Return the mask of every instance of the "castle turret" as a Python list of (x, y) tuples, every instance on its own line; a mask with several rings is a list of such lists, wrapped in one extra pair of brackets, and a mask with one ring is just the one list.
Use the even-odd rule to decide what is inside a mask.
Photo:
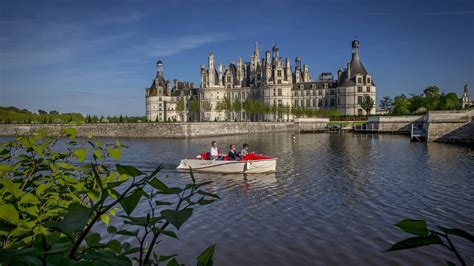
[(215, 71), (214, 58), (214, 54), (215, 53), (211, 52), (208, 57), (208, 87), (210, 87), (214, 86), (216, 82), (215, 81)]
[(465, 84), (464, 87), (463, 96), (461, 100), (462, 109), (463, 108), (471, 107), (470, 106), (471, 103), (469, 91), (467, 84)]
[(155, 76), (159, 77), (163, 77), (163, 62), (160, 60), (158, 60), (156, 66), (157, 64), (157, 75)]
[(223, 80), (222, 82), (223, 76), (223, 67), (221, 63), (219, 63), (218, 66), (218, 85), (221, 86), (223, 85)]
[(303, 80), (304, 82), (308, 82), (311, 81), (311, 77), (309, 71), (309, 66), (306, 64), (304, 64), (303, 69)]

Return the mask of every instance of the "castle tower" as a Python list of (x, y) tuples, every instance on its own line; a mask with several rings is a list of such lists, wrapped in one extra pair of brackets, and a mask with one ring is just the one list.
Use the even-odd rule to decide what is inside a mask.
[(160, 60), (158, 60), (156, 64), (157, 68), (157, 73), (156, 77), (158, 78), (159, 77), (163, 77), (163, 62)]
[(215, 53), (211, 52), (208, 57), (208, 87), (212, 87), (214, 86), (216, 82), (215, 81), (215, 67), (214, 58), (214, 54)]
[(276, 45), (276, 43), (272, 48), (272, 65), (277, 63), (276, 62), (276, 61), (279, 57), (279, 49)]
[(463, 96), (461, 100), (461, 102), (462, 108), (466, 108), (470, 107), (470, 101), (471, 103), (470, 96), (467, 84), (465, 84), (464, 89)]
[(223, 77), (223, 67), (221, 63), (219, 63), (218, 66), (218, 85), (221, 86), (223, 85), (223, 81), (222, 83)]
[(297, 56), (295, 59), (295, 82), (297, 83), (302, 82), (301, 71), (301, 57)]

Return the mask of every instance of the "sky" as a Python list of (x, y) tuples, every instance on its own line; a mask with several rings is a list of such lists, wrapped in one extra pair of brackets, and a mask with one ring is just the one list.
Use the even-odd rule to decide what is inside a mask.
[(47, 1), (0, 0), (0, 106), (15, 106), (35, 111), (39, 109), (99, 115), (145, 116), (145, 88), (150, 86), (156, 72), (156, 60), (164, 61), (164, 74), (167, 79), (191, 80), (199, 87), (201, 63), (207, 65), (207, 57), (211, 51), (215, 53), (216, 63), (230, 64), (240, 56), (248, 62), (257, 40), (261, 55), (275, 44), (279, 46), (281, 57), (291, 57), (292, 67), (297, 54), (308, 64), (313, 80), (322, 72), (332, 72), (335, 76), (338, 68), (345, 67), (351, 56), (351, 41), (356, 37), (360, 42), (361, 60), (377, 84), (377, 98), (422, 92), (427, 86), (438, 85), (443, 92), (454, 91), (461, 97), (464, 84), (468, 84), (474, 96), (474, 0), (439, 0), (339, 0), (309, 1), (269, 0), (265, 1), (191, 0), (77, 1), (73, 0)]

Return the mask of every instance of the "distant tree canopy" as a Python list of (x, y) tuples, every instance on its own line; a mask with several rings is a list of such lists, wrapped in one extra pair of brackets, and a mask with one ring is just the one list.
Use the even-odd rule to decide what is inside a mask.
[(445, 93), (441, 93), (439, 87), (435, 86), (430, 86), (424, 89), (422, 94), (410, 94), (409, 97), (403, 94), (394, 98), (393, 100), (389, 97), (383, 97), (379, 105), (381, 109), (392, 114), (408, 115), (409, 114), (422, 114), (430, 110), (456, 110), (461, 109), (460, 101), (456, 93), (452, 92)]
[[(94, 123), (101, 122), (104, 117), (99, 117), (95, 115), (88, 115), (84, 117), (81, 113), (59, 113), (58, 111), (54, 110), (48, 112), (44, 110), (38, 110), (38, 113), (34, 113), (26, 109), (20, 109), (16, 107), (0, 107), (0, 123), (36, 123), (34, 124), (43, 123)], [(142, 116), (126, 116), (118, 115), (120, 116), (107, 117), (108, 122), (115, 123), (120, 123), (124, 122), (129, 123), (146, 121), (146, 117)]]

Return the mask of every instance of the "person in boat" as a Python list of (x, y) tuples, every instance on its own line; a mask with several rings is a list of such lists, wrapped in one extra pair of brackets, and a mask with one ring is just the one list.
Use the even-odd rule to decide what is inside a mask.
[(235, 144), (231, 144), (230, 147), (230, 149), (228, 153), (228, 160), (236, 160), (234, 161), (240, 160), (239, 154), (237, 153)]
[(239, 157), (242, 158), (248, 154), (249, 145), (246, 143), (244, 143), (243, 146), (244, 147), (240, 150)]
[(212, 141), (211, 144), (210, 154), (210, 158), (211, 160), (218, 159), (220, 155), (220, 152), (217, 146), (217, 145), (216, 141)]

